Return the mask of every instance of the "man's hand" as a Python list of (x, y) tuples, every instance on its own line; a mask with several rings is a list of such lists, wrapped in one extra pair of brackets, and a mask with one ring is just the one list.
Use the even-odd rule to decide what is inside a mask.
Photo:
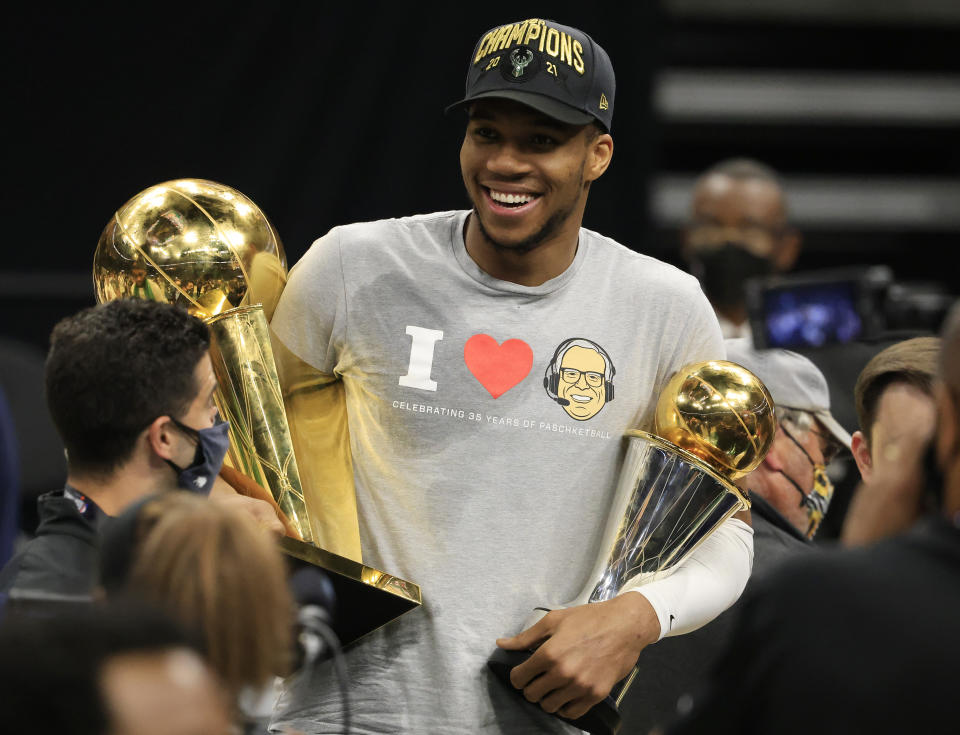
[(270, 504), (263, 500), (247, 497), (238, 493), (218, 476), (210, 493), (209, 497), (210, 501), (226, 504), (250, 515), (262, 531), (269, 533), (279, 538), (285, 535), (283, 525)]
[(533, 626), (513, 637), (496, 641), (499, 647), (509, 650), (537, 649), (526, 662), (513, 668), (510, 675), (511, 682), (531, 702), (538, 703), (547, 713), (557, 713), (568, 719), (576, 719), (609, 694), (614, 685), (629, 674), (643, 648), (659, 639), (660, 627), (656, 613), (643, 594), (628, 592), (610, 600), (550, 612)]
[(920, 518), (923, 512), (923, 493), (926, 481), (924, 455), (929, 444), (929, 436), (900, 436), (900, 441), (878, 448), (876, 462), (872, 465), (870, 482), (858, 484), (846, 513), (841, 533), (841, 543), (845, 546), (864, 546), (905, 531)]

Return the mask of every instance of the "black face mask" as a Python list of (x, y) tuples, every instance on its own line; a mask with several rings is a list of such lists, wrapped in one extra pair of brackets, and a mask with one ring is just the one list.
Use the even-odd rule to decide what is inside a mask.
[(188, 467), (182, 468), (169, 460), (165, 460), (177, 473), (179, 487), (200, 494), (209, 494), (214, 481), (220, 470), (229, 447), (229, 422), (218, 419), (214, 426), (198, 430), (187, 426), (171, 417), (171, 421), (182, 431), (196, 441), (197, 447), (193, 462)]
[(718, 248), (695, 252), (693, 267), (709, 300), (714, 304), (721, 307), (739, 306), (745, 303), (745, 281), (750, 278), (768, 275), (772, 272), (772, 264), (768, 259), (759, 257), (734, 242), (727, 242)]

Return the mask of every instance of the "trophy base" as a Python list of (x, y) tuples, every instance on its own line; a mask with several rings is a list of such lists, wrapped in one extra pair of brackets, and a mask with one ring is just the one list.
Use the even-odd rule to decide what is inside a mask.
[(280, 541), (280, 549), (288, 558), (291, 573), (302, 565), (313, 565), (326, 573), (333, 587), (337, 603), (337, 610), (331, 627), (342, 645), (346, 646), (400, 616), (422, 605), (421, 591), (418, 585), (307, 543), (284, 536)]
[[(621, 716), (615, 700), (609, 695), (605, 699), (595, 705), (579, 718), (573, 720), (554, 714), (553, 716), (592, 735), (616, 735), (621, 727)], [(509, 678), (511, 669), (527, 660), (533, 652), (527, 651), (510, 651), (498, 648), (493, 653), (488, 660), (488, 666), (497, 678), (519, 696), (523, 697), (522, 691), (514, 687)], [(528, 704), (539, 708), (539, 705), (524, 699)]]

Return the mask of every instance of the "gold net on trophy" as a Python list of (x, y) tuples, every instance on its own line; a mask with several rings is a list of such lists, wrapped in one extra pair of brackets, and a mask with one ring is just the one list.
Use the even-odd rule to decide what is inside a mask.
[(230, 462), (239, 474), (238, 482), (265, 488), (283, 514), (288, 535), (280, 544), (288, 556), (330, 571), (341, 607), (350, 607), (351, 616), (337, 633), (345, 644), (421, 603), (417, 585), (325, 550), (320, 523), (308, 513), (267, 325), (286, 283), (287, 266), (283, 246), (273, 225), (255, 203), (234, 188), (203, 179), (182, 179), (157, 184), (137, 194), (116, 211), (101, 235), (94, 257), (93, 277), (96, 296), (99, 303), (122, 298), (137, 298), (176, 304), (205, 321), (211, 332), (211, 357), (218, 382), (216, 400), (221, 416), (230, 422)]
[(93, 274), (98, 302), (128, 297), (179, 304), (207, 323), (212, 332), (211, 357), (219, 384), (216, 399), (221, 416), (230, 422), (230, 458), (232, 465), (270, 493), (302, 540), (312, 543), (314, 535), (309, 522), (289, 432), (284, 430), (285, 414), (270, 343), (267, 321), (285, 285), (286, 265), (282, 244), (272, 224), (253, 202), (237, 191), (211, 181), (189, 179), (163, 183), (145, 190), (124, 204), (108, 222), (95, 251)]

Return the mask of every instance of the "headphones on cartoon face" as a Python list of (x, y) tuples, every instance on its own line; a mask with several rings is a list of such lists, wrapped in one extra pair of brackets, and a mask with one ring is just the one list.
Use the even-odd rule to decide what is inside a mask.
[(559, 345), (545, 371), (543, 382), (544, 387), (551, 398), (561, 405), (569, 405), (569, 401), (559, 396), (560, 364), (563, 356), (570, 347), (579, 346), (596, 351), (605, 360), (604, 385), (606, 403), (614, 400), (614, 387), (612, 380), (616, 372), (611, 359), (605, 350), (597, 344), (584, 338), (572, 338), (564, 341)]

